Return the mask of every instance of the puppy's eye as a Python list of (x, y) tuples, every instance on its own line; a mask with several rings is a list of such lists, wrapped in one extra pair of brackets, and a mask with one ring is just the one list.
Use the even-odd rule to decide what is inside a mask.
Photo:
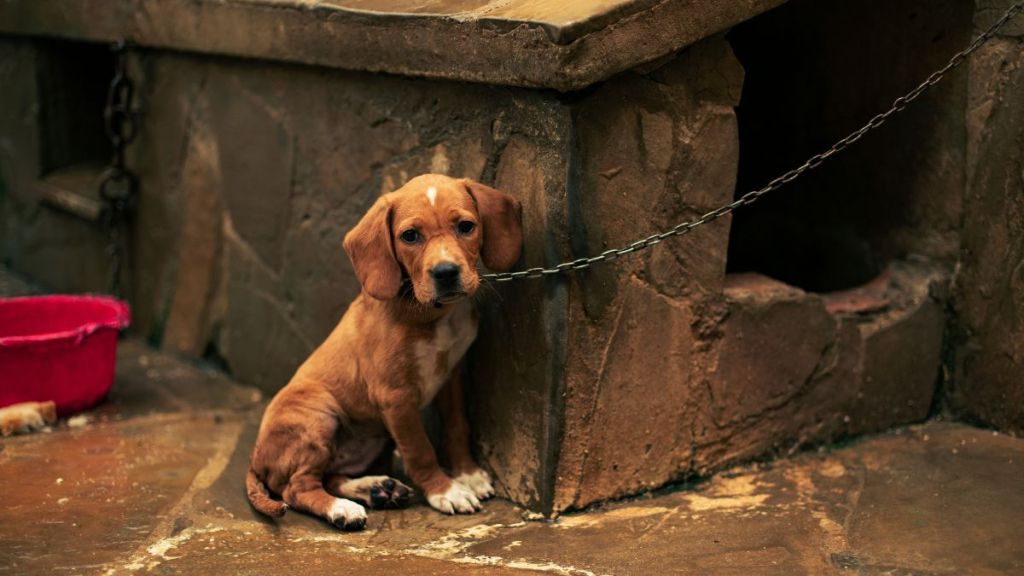
[(415, 229), (407, 229), (400, 234), (400, 237), (403, 242), (410, 244), (415, 244), (420, 238), (419, 232)]
[(462, 220), (457, 225), (457, 229), (460, 234), (464, 235), (468, 235), (474, 231), (476, 226), (474, 222), (466, 220)]

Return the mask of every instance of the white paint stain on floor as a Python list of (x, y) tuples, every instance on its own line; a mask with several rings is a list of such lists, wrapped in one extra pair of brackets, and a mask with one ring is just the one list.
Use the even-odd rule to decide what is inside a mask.
[(442, 559), (447, 559), (462, 552), (476, 542), (492, 536), (501, 529), (523, 526), (525, 521), (513, 524), (481, 524), (450, 533), (438, 539), (413, 548), (407, 549), (406, 552), (421, 556)]
[(695, 511), (722, 510), (741, 510), (759, 507), (764, 505), (770, 494), (766, 492), (758, 493), (762, 486), (756, 481), (756, 477), (752, 473), (728, 478), (715, 478), (706, 489), (699, 493), (693, 493), (682, 495), (690, 510)]
[(610, 521), (619, 521), (639, 519), (657, 515), (670, 514), (675, 512), (679, 509), (657, 506), (626, 506), (618, 508), (613, 508), (599, 512), (587, 512), (560, 517), (554, 526), (562, 529), (592, 527)]

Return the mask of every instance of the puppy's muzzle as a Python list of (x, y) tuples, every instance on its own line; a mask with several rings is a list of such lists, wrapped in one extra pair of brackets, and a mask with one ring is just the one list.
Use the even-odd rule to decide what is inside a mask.
[(451, 262), (443, 262), (436, 265), (430, 269), (430, 275), (434, 283), (436, 298), (439, 301), (451, 300), (463, 296), (464, 292), (461, 281), (461, 269), (459, 265)]

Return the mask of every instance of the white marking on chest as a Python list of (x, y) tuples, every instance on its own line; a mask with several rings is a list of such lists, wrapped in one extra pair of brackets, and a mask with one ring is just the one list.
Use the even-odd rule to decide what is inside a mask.
[(472, 315), (472, 305), (468, 302), (462, 302), (446, 317), (437, 321), (431, 336), (416, 342), (413, 348), (419, 379), (419, 385), (421, 393), (421, 407), (428, 405), (434, 398), (477, 335), (477, 324)]
[(431, 186), (427, 188), (426, 193), (427, 198), (431, 206), (435, 206), (437, 191), (436, 187)]

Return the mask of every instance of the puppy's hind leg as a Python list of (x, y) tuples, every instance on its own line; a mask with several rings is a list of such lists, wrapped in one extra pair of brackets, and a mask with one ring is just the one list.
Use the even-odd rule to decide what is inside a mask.
[(304, 512), (327, 519), (335, 526), (347, 530), (359, 530), (365, 527), (367, 518), (365, 508), (359, 504), (348, 499), (335, 497), (328, 493), (324, 488), (322, 477), (316, 474), (298, 474), (292, 477), (282, 495), (286, 503), (291, 507)]
[(376, 509), (385, 508), (400, 508), (408, 505), (413, 492), (411, 488), (396, 479), (383, 475), (358, 477), (354, 479), (343, 475), (330, 475), (324, 481), (324, 485), (328, 492), (340, 497), (360, 501), (369, 506)]

